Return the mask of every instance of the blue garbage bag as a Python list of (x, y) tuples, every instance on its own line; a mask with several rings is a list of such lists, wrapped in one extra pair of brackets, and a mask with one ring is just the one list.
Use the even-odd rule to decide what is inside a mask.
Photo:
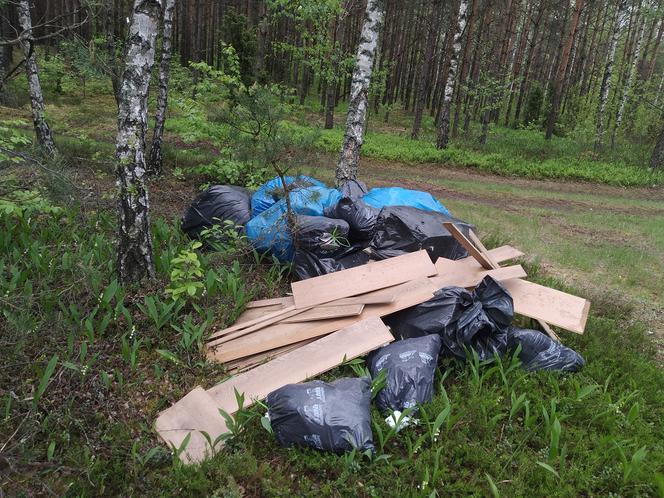
[(380, 209), (387, 206), (407, 206), (429, 211), (439, 212), (448, 216), (452, 216), (448, 209), (437, 200), (428, 192), (412, 190), (399, 187), (386, 187), (384, 188), (373, 188), (361, 198), (365, 203), (373, 207)]
[[(284, 197), (284, 186), (281, 178), (277, 176), (263, 184), (252, 196), (251, 201), (251, 214), (252, 218), (260, 214), (271, 207)], [(300, 175), (296, 177), (292, 176), (284, 177), (285, 183), (295, 190), (312, 186), (326, 187), (326, 185), (318, 180), (304, 175)]]
[[(294, 246), (287, 222), (287, 205), (285, 199), (281, 199), (269, 208), (250, 220), (245, 227), (247, 237), (258, 251), (270, 251), (281, 261), (292, 261), (294, 254)], [(323, 216), (325, 209), (338, 203), (342, 196), (341, 192), (335, 189), (317, 186), (312, 186), (290, 192), (289, 196), (292, 209), (295, 215)]]

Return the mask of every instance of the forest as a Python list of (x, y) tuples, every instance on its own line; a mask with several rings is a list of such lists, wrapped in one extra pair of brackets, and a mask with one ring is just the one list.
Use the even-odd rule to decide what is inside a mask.
[[(660, 0), (57, 0), (0, 0), (0, 496), (527, 496), (664, 496), (664, 173), (664, 3)], [(430, 402), (417, 407), (418, 421), (403, 429), (390, 428), (380, 410), (370, 406), (373, 451), (327, 452), (279, 445), (263, 400), (249, 406), (237, 391), (237, 413), (219, 411), (229, 432), (209, 446), (224, 446), (214, 457), (194, 466), (182, 461), (183, 447), (168, 446), (154, 427), (160, 413), (200, 386), (208, 389), (236, 374), (237, 361), (209, 362), (208, 342), (221, 332), (253, 329), (252, 307), (263, 300), (290, 299), (298, 281), (308, 282), (298, 256), (321, 250), (305, 245), (305, 220), (335, 216), (306, 210), (333, 195), (337, 209), (349, 198), (348, 185), (358, 185), (362, 192), (401, 187), (431, 200), (437, 211), (481, 234), (480, 255), (512, 246), (529, 281), (592, 301), (584, 331), (552, 330), (536, 316), (515, 316), (515, 327), (538, 328), (583, 357), (582, 371), (526, 371), (518, 352), (484, 359), (469, 346), (465, 358), (439, 358)], [(216, 188), (246, 197), (248, 214), (242, 221), (217, 218), (192, 233), (186, 222)], [(284, 204), (280, 219), (265, 218), (263, 231), (282, 230), (267, 247), (255, 234), (255, 197), (270, 185), (279, 185), (269, 202)], [(345, 359), (318, 377), (326, 381), (369, 375), (370, 359)], [(352, 223), (342, 236), (333, 229), (326, 240), (346, 254), (356, 250)], [(302, 201), (295, 177), (307, 179), (317, 195)], [(356, 254), (375, 254), (376, 226)], [(382, 387), (373, 375), (372, 396)]]

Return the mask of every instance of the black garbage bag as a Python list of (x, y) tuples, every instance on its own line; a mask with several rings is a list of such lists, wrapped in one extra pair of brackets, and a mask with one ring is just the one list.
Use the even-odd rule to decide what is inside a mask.
[(346, 221), (350, 227), (349, 237), (353, 240), (369, 240), (373, 237), (374, 226), (378, 217), (380, 210), (369, 205), (360, 199), (353, 200), (351, 197), (344, 197), (335, 205), (325, 210), (325, 216), (332, 218), (341, 219)]
[(295, 252), (294, 263), (294, 270), (299, 280), (303, 280), (366, 264), (370, 259), (369, 255), (363, 251), (363, 244), (354, 244), (349, 247), (341, 249), (333, 254), (328, 254), (322, 257), (318, 251), (297, 248)]
[(370, 412), (371, 394), (371, 380), (367, 377), (361, 378), (342, 378), (330, 383), (319, 381), (287, 385), (269, 394), (266, 400), (271, 425), (279, 444), (283, 446), (301, 446), (340, 453), (355, 448), (362, 451), (374, 449)]
[(473, 226), (455, 218), (438, 212), (421, 210), (417, 208), (405, 206), (389, 206), (382, 209), (376, 220), (373, 236), (370, 246), (372, 253), (377, 259), (385, 259), (425, 249), (434, 263), (440, 257), (456, 260), (468, 256), (467, 252), (446, 229), (443, 225), (444, 222), (453, 222), (464, 235), (468, 236), (469, 231)]
[(305, 216), (301, 215), (296, 218), (297, 228), (296, 234), (297, 244), (294, 260), (294, 270), (300, 280), (322, 275), (368, 263), (369, 257), (363, 250), (363, 244), (350, 244), (347, 238), (349, 230), (348, 223), (343, 220), (317, 216)]
[(322, 216), (318, 216), (296, 215), (295, 220), (296, 227), (295, 232), (296, 246), (317, 251), (322, 255), (327, 254), (332, 254), (343, 248), (348, 247), (349, 244), (347, 240), (349, 231), (349, 224), (343, 220), (329, 218)]
[(360, 198), (368, 192), (368, 188), (364, 182), (357, 180), (347, 180), (337, 188), (342, 193), (343, 197), (353, 199), (351, 200), (356, 200)]
[(434, 333), (441, 336), (443, 347), (440, 354), (466, 359), (466, 348), (474, 349), (482, 361), (492, 359), (495, 353), (502, 355), (507, 351), (507, 333), (513, 317), (513, 301), (506, 288), (487, 275), (472, 293), (460, 287), (445, 287), (436, 292), (432, 299), (414, 307), (395, 313), (384, 318), (385, 322), (395, 334), (403, 338), (418, 337)]
[(381, 371), (386, 371), (386, 386), (377, 394), (376, 401), (379, 409), (384, 412), (396, 410), (401, 412), (405, 410), (430, 401), (433, 393), (433, 383), (438, 357), (441, 347), (441, 337), (435, 334), (397, 341), (373, 352), (369, 356), (367, 361), (372, 377), (378, 376)]
[(523, 368), (529, 371), (535, 371), (539, 370), (573, 372), (581, 370), (585, 364), (584, 358), (578, 353), (572, 349), (556, 342), (546, 335), (536, 330), (524, 329), (510, 327), (507, 336), (507, 342), (508, 350), (515, 351), (520, 343), (521, 349), (519, 355)]
[(250, 204), (251, 196), (250, 192), (243, 187), (224, 185), (216, 185), (207, 189), (196, 197), (181, 219), (181, 229), (192, 238), (199, 238), (202, 231), (216, 225), (220, 225), (227, 219), (239, 226), (243, 227), (250, 219), (251, 208)]

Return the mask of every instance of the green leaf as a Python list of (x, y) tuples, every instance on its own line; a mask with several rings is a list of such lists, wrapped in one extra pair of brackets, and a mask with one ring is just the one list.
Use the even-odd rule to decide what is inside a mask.
[(181, 365), (182, 363), (173, 353), (167, 350), (161, 349), (157, 349), (156, 351), (159, 355), (168, 360), (171, 361), (176, 364)]
[(58, 361), (58, 356), (56, 353), (51, 359), (47, 365), (45, 370), (42, 376), (38, 387), (33, 398), (33, 406), (36, 408), (40, 400), (48, 385), (50, 379), (53, 373), (55, 368)]
[(554, 475), (559, 479), (560, 479), (560, 477), (557, 471), (550, 465), (544, 462), (538, 461), (535, 463)]

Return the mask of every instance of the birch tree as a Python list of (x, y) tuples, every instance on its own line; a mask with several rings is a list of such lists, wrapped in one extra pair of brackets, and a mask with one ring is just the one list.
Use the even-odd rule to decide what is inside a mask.
[(603, 145), (605, 114), (606, 105), (608, 100), (611, 84), (612, 73), (618, 41), (623, 22), (623, 15), (627, 4), (626, 0), (621, 0), (616, 14), (616, 18), (610, 40), (606, 63), (600, 90), (597, 117), (597, 127), (595, 145), (595, 150), (600, 150)]
[(458, 11), (454, 25), (454, 37), (451, 50), (449, 68), (444, 89), (443, 99), (441, 105), (441, 111), (437, 137), (436, 147), (439, 149), (445, 149), (449, 142), (450, 114), (453, 94), (458, 64), (458, 57), (461, 50), (461, 39), (466, 26), (468, 9), (468, 0), (460, 0)]
[(36, 60), (29, 1), (27, 0), (20, 0), (17, 5), (17, 11), (19, 24), (22, 30), (20, 38), (20, 43), (25, 59), (25, 66), (34, 128), (38, 144), (44, 151), (50, 155), (55, 155), (57, 151), (50, 128), (45, 118), (45, 107), (43, 95), (39, 77), (39, 72)]
[(662, 117), (661, 122), (663, 123), (660, 127), (660, 132), (658, 136), (656, 144), (651, 157), (650, 166), (653, 169), (660, 169), (664, 168), (664, 113), (662, 113)]
[(167, 109), (168, 91), (172, 50), (173, 15), (175, 10), (175, 0), (165, 0), (162, 24), (162, 50), (160, 67), (159, 72), (159, 90), (153, 136), (148, 164), (148, 173), (154, 175), (161, 175), (163, 168), (162, 141)]
[(151, 70), (154, 64), (155, 46), (162, 0), (134, 0), (133, 15), (126, 44), (125, 63), (118, 95), (119, 106), (116, 150), (117, 168), (117, 182), (119, 190), (118, 257), (118, 271), (120, 280), (125, 283), (137, 282), (147, 276), (151, 278), (155, 276), (149, 218), (149, 202), (148, 193), (145, 183), (146, 168), (145, 159), (145, 135), (147, 128), (147, 101)]
[(624, 114), (625, 105), (628, 99), (630, 91), (631, 90), (638, 65), (646, 23), (644, 18), (641, 28), (637, 37), (634, 54), (629, 69), (628, 74), (618, 108), (616, 116), (616, 119), (611, 138), (611, 147), (613, 148), (615, 144), (617, 133), (621, 125)]
[(336, 170), (336, 179), (337, 185), (357, 177), (357, 172), (361, 147), (363, 142), (368, 103), (368, 96), (373, 64), (376, 52), (380, 30), (384, 14), (384, 8), (382, 0), (368, 0), (364, 21), (357, 52), (356, 64), (353, 72), (344, 140)]

